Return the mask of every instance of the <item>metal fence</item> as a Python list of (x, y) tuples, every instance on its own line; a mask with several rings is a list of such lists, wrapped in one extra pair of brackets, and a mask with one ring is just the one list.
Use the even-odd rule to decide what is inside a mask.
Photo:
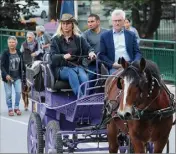
[(18, 43), (17, 48), (20, 49), (21, 45), (21, 44), (25, 39), (26, 33), (27, 31), (18, 30), (6, 29), (0, 29), (0, 54), (2, 53), (5, 48), (7, 48), (7, 40), (9, 36), (16, 36), (18, 40)]
[(176, 42), (174, 41), (153, 40), (142, 39), (141, 40), (140, 49), (142, 52), (143, 56), (147, 59), (149, 59), (155, 62), (156, 62), (159, 67), (161, 74), (163, 74), (163, 78), (168, 81), (172, 81), (176, 82)]
[[(144, 57), (153, 61), (156, 62), (160, 69), (161, 74), (163, 74), (163, 78), (166, 80), (176, 82), (176, 42), (174, 41), (155, 40), (141, 39), (140, 48), (141, 51)], [(7, 49), (7, 39), (9, 35), (13, 35), (17, 37), (18, 41), (18, 47), (16, 48), (20, 48), (21, 44), (25, 39), (25, 37), (26, 31), (15, 30), (5, 29), (0, 29), (0, 52), (1, 54), (6, 47)]]
[(171, 20), (166, 19), (162, 19), (160, 22), (160, 24), (157, 30), (154, 35), (154, 39), (159, 40), (169, 40), (176, 41), (176, 20), (173, 20), (169, 19)]

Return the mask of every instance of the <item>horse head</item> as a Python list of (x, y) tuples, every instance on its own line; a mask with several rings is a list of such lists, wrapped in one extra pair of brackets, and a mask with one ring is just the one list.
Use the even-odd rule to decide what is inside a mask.
[[(136, 107), (142, 110), (143, 109), (148, 105), (144, 102), (148, 102), (146, 100), (152, 99), (155, 92), (154, 93), (156, 85), (155, 87), (156, 82), (157, 82), (159, 86), (159, 81), (152, 75), (152, 71), (156, 73), (158, 72), (158, 71), (157, 67), (153, 67), (154, 63), (151, 62), (147, 63), (147, 61), (143, 58), (139, 61), (134, 62), (130, 64), (126, 62), (124, 58), (121, 58), (120, 62), (124, 70), (121, 75), (117, 80), (117, 86), (118, 88), (123, 90), (123, 95), (121, 101), (120, 99), (120, 104), (117, 113), (122, 119), (126, 119), (129, 120), (134, 118), (135, 107)], [(155, 70), (151, 70), (150, 67), (153, 69)]]

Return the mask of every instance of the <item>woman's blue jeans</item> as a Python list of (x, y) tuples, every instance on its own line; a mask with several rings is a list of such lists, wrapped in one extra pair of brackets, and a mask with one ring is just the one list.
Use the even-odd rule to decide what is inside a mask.
[(13, 82), (6, 82), (8, 83), (4, 82), (5, 93), (6, 95), (6, 102), (8, 109), (8, 110), (12, 110), (13, 109), (12, 106), (12, 86), (14, 86), (15, 94), (15, 104), (14, 109), (19, 109), (19, 104), (21, 97), (21, 91), (22, 93), (21, 86), (21, 79), (19, 79)]
[[(75, 95), (77, 95), (79, 90), (79, 87), (82, 83), (88, 81), (88, 77), (86, 73), (83, 68), (79, 67), (63, 67), (61, 68), (59, 74), (60, 72), (59, 76), (61, 80), (65, 80), (69, 81), (69, 83)], [(81, 95), (85, 92), (83, 92), (85, 87), (81, 88), (83, 89), (80, 89), (81, 90), (80, 95)]]

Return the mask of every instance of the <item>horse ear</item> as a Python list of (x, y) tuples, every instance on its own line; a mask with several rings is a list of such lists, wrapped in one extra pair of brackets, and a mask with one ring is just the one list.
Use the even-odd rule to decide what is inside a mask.
[(140, 71), (143, 72), (146, 66), (146, 60), (143, 58), (141, 58), (140, 63)]
[(121, 58), (118, 59), (118, 64), (121, 64)]
[(124, 69), (128, 67), (128, 65), (129, 65), (127, 61), (124, 61), (126, 60), (122, 57), (120, 61), (121, 61), (121, 64)]

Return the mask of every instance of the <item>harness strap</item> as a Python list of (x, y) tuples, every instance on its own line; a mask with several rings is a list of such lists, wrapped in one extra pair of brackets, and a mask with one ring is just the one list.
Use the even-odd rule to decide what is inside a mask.
[(140, 120), (146, 120), (151, 119), (158, 118), (162, 119), (160, 118), (165, 118), (170, 116), (174, 114), (176, 110), (175, 108), (174, 110), (174, 108), (170, 106), (171, 107), (169, 107), (162, 109), (150, 112), (148, 111), (142, 112), (141, 110), (140, 114), (141, 113), (139, 121)]
[(167, 93), (169, 96), (171, 101), (171, 105), (174, 105), (175, 101), (174, 96), (174, 94), (170, 92), (170, 91), (163, 81), (162, 79), (161, 81), (161, 85)]

